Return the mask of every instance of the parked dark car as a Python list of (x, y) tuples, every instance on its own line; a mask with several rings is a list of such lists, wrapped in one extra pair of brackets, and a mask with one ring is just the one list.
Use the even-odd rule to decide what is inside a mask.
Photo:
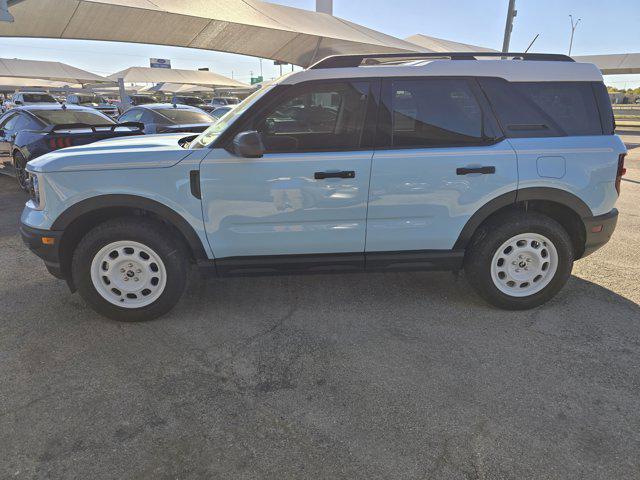
[(0, 117), (0, 172), (15, 174), (21, 187), (26, 188), (26, 177), (25, 169), (27, 162), (51, 151), (67, 147), (87, 144), (104, 139), (121, 136), (139, 135), (143, 134), (142, 125), (131, 124), (127, 125), (117, 124), (114, 120), (92, 108), (70, 105), (61, 105), (34, 105), (13, 108)]
[(119, 112), (116, 106), (111, 104), (103, 97), (101, 95), (88, 93), (90, 94), (71, 94), (67, 96), (66, 104), (71, 104), (94, 108), (95, 109), (108, 116), (114, 118), (118, 116)]
[(120, 101), (116, 102), (115, 104), (120, 114), (126, 112), (130, 107), (157, 103), (158, 99), (150, 95), (145, 95), (135, 94), (133, 95), (129, 95), (129, 101), (124, 103)]
[(182, 132), (190, 132), (199, 133), (203, 131), (217, 120), (205, 112), (197, 108), (185, 105), (171, 104), (151, 104), (142, 106), (132, 107), (119, 117), (119, 122), (136, 122), (144, 124), (144, 133), (149, 134), (169, 133)]
[(191, 106), (205, 111), (210, 114), (216, 107), (212, 105), (207, 103), (202, 99), (196, 96), (189, 96), (177, 95), (172, 98), (171, 103), (175, 104)]

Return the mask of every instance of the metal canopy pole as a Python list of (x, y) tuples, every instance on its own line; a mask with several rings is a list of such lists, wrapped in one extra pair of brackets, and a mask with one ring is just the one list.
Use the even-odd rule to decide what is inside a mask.
[(515, 0), (509, 0), (508, 12), (506, 21), (504, 37), (502, 49), (502, 53), (506, 53), (509, 51), (509, 47), (511, 35), (513, 28), (513, 20), (516, 16), (517, 12), (515, 9)]
[(10, 13), (8, 9), (8, 0), (0, 0), (0, 21), (4, 22), (8, 22), (10, 23), (14, 22), (14, 18), (13, 17)]

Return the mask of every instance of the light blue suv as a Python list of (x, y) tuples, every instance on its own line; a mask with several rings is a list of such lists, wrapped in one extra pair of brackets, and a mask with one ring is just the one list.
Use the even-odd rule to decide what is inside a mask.
[(122, 321), (150, 320), (169, 311), (181, 297), (191, 265), (214, 268), (219, 276), (269, 274), (417, 270), (465, 270), (472, 286), (491, 304), (511, 310), (535, 307), (552, 298), (568, 280), (574, 261), (589, 254), (609, 240), (617, 221), (616, 202), (624, 169), (625, 146), (616, 135), (611, 106), (600, 72), (594, 65), (576, 63), (566, 56), (539, 54), (509, 54), (497, 59), (480, 58), (494, 54), (358, 55), (329, 57), (305, 71), (290, 74), (254, 93), (202, 134), (173, 134), (116, 139), (55, 151), (29, 163), (32, 196), (22, 214), (22, 237), (53, 275), (63, 279), (100, 313)]

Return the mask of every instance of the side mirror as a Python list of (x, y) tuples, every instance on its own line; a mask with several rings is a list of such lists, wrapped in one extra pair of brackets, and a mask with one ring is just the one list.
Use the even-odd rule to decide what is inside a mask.
[(15, 105), (23, 105), (23, 102), (20, 100), (15, 100)]
[(265, 152), (265, 148), (260, 134), (256, 131), (246, 131), (237, 134), (233, 141), (233, 150), (236, 155), (247, 158), (259, 158), (263, 156)]

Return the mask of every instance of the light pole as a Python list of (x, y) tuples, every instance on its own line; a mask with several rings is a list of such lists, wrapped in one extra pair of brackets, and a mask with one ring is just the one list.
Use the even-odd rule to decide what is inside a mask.
[(581, 20), (581, 18), (577, 18), (579, 19), (574, 23), (574, 20), (572, 15), (570, 13), (571, 30), (570, 42), (568, 54), (570, 56), (571, 54), (573, 42), (574, 34), (577, 27)]
[(515, 0), (509, 0), (508, 10), (506, 22), (505, 29), (503, 44), (502, 49), (502, 53), (508, 53), (509, 49), (510, 40), (513, 27), (513, 19), (517, 16), (517, 12), (515, 9)]

